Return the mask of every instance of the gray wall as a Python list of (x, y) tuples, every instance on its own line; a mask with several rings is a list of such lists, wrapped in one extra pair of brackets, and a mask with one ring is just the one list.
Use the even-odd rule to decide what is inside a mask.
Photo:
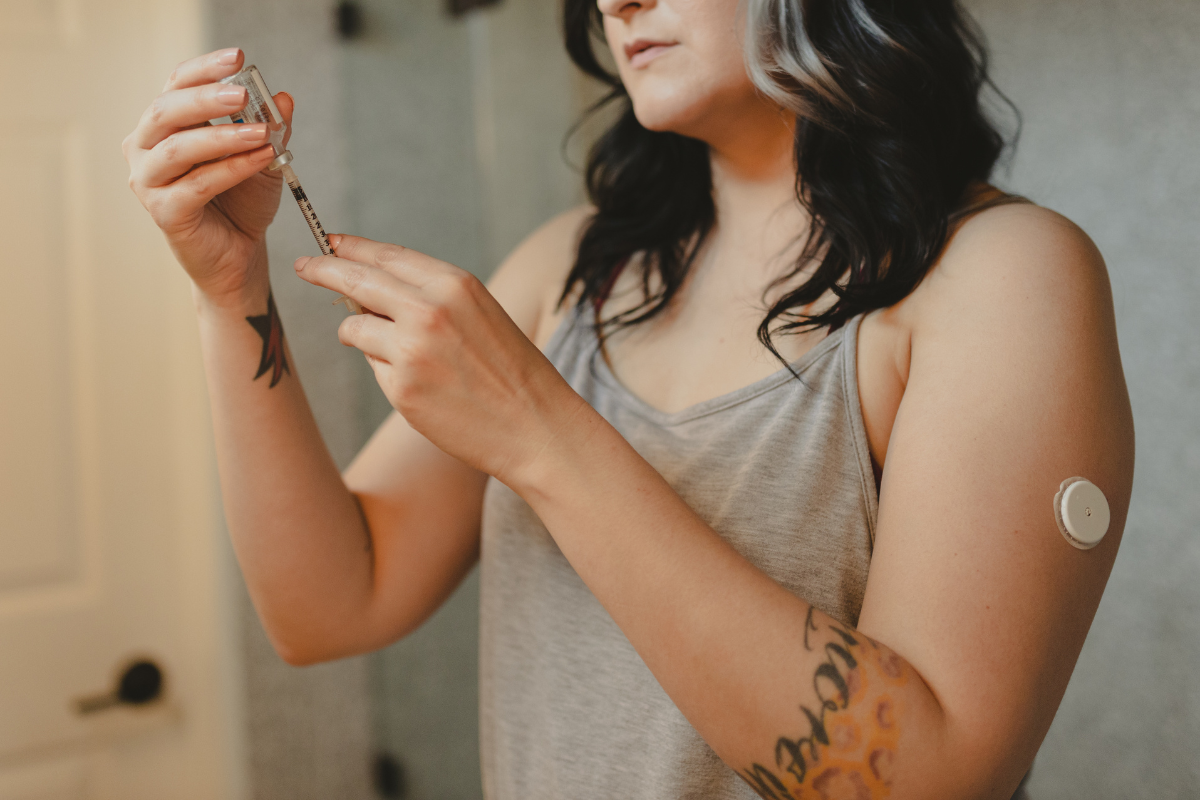
[(1124, 541), (1107, 591), (1068, 692), (1036, 764), (1031, 789), (1035, 798), (1188, 798), (1200, 795), (1200, 586), (1200, 497), (1196, 490), (1200, 467), (1200, 214), (1200, 1), (1184, 0), (970, 0), (993, 45), (996, 81), (1025, 114), (1025, 133), (1006, 185), (1072, 218), (1094, 238), (1110, 266), (1124, 365), (1134, 408), (1138, 444), (1135, 485)]
[[(357, 658), (301, 669), (288, 666), (274, 653), (243, 590), (239, 593), (242, 614), (251, 793), (255, 800), (366, 800), (373, 797), (369, 767), (372, 753), (367, 658)], [(346, 200), (346, 144), (340, 100), (340, 48), (332, 32), (329, 1), (323, 0), (210, 0), (209, 37), (213, 47), (240, 46), (260, 68), (272, 91), (288, 90), (298, 103), (291, 149), (296, 158), (294, 166), (327, 230), (342, 231), (352, 228)], [(293, 355), (294, 367), (301, 378), (326, 441), (338, 463), (345, 466), (361, 444), (360, 397), (368, 370), (359, 355), (339, 345), (335, 331), (345, 312), (330, 305), (334, 295), (298, 279), (290, 266), (295, 257), (320, 254), (298, 209), (285, 190), (279, 213), (268, 234), (273, 287)]]
[[(345, 46), (341, 91), (345, 96), (347, 137), (352, 144), (348, 164), (355, 232), (373, 239), (403, 244), (482, 274), (487, 267), (482, 176), (477, 162), (470, 36), (465, 24), (447, 19), (438, 0), (368, 0), (359, 4), (365, 15), (365, 36)], [(472, 576), (435, 616), (409, 638), (371, 657), (373, 730), (378, 747), (400, 762), (408, 798), (471, 798), (481, 795), (477, 714), (477, 580)], [(375, 427), (392, 409), (369, 376), (364, 379), (360, 420), (364, 434)]]
[[(463, 267), (484, 279), (517, 243), (545, 220), (579, 201), (579, 180), (560, 155), (561, 139), (576, 115), (574, 75), (558, 43), (557, 0), (507, 0), (502, 6), (453, 20), (445, 14), (443, 0), (362, 0), (366, 35), (345, 46), (342, 90), (347, 110), (348, 171), (355, 233), (412, 247)], [(375, 741), (403, 765), (410, 800), (465, 800), (481, 796), (478, 739), (478, 579), (474, 572), (444, 607), (414, 635), (372, 656)], [(364, 436), (391, 410), (369, 375), (360, 390)]]

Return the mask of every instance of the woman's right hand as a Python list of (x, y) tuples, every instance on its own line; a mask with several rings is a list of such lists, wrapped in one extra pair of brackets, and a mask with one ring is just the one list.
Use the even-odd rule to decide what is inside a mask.
[[(173, 252), (201, 292), (213, 301), (236, 300), (238, 295), (266, 280), (265, 233), (279, 206), (282, 181), (280, 174), (263, 170), (274, 157), (264, 124), (207, 126), (207, 120), (225, 116), (245, 106), (245, 88), (216, 83), (241, 69), (245, 57), (239, 49), (225, 49), (181, 63), (172, 74), (163, 90), (122, 145), (130, 170), (130, 186), (166, 236)], [(294, 102), (288, 94), (278, 93), (275, 101), (290, 130)]]

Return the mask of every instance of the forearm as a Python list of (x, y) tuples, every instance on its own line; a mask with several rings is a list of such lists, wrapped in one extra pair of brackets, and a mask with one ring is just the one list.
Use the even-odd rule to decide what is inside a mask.
[(782, 588), (724, 542), (609, 425), (594, 413), (577, 413), (576, 422), (539, 457), (535, 471), (513, 482), (546, 526), (569, 561), (619, 625), (674, 702), (719, 755), (766, 797), (799, 797), (835, 763), (847, 781), (860, 781), (873, 798), (913, 784), (912, 775), (920, 774), (923, 797), (937, 796), (926, 769), (945, 740), (945, 726), (938, 702), (915, 671), (889, 649), (840, 624)]
[(235, 550), (252, 597), (269, 634), (285, 659), (310, 661), (309, 648), (320, 642), (320, 650), (332, 646), (347, 634), (347, 619), (360, 619), (373, 587), (369, 534), (352, 494), (348, 491), (321, 438), (288, 351), (266, 277), (264, 252), (260, 279), (233, 298), (212, 299), (197, 291), (195, 296), (214, 424), (216, 448), (224, 508)]

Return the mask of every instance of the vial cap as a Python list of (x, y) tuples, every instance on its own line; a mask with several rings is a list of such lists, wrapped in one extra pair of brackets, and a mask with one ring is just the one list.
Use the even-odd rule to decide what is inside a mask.
[(268, 164), (266, 169), (272, 171), (277, 171), (294, 160), (293, 156), (289, 150), (285, 150)]
[(1082, 549), (1089, 549), (1097, 545), (1106, 534), (1110, 523), (1110, 511), (1105, 495), (1096, 485), (1082, 478), (1072, 478), (1063, 482), (1055, 499), (1055, 515), (1061, 532), (1073, 546)]

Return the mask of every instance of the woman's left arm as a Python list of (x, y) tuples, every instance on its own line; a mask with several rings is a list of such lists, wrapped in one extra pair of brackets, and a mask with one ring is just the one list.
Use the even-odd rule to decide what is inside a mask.
[[(1133, 465), (1133, 433), (1104, 265), (1085, 235), (1044, 209), (1012, 207), (991, 212), (964, 226), (914, 301), (911, 356), (905, 391), (889, 442), (871, 572), (858, 628), (847, 628), (779, 586), (725, 543), (615, 431), (558, 377), (549, 363), (494, 316), (487, 299), (448, 266), (407, 251), (378, 263), (363, 249), (366, 266), (331, 258), (311, 259), (299, 269), (305, 278), (352, 297), (394, 319), (351, 319), (342, 337), (390, 368), (384, 391), (411, 424), (447, 451), (500, 478), (529, 502), (572, 565), (624, 632), (669, 695), (714, 750), (764, 797), (1007, 798), (1028, 768), (1059, 704), (1113, 564), (1128, 505)], [(1083, 475), (1104, 490), (1113, 511), (1109, 533), (1095, 550), (1077, 551), (1058, 532), (1051, 503), (1062, 479)], [(435, 274), (455, 275), (429, 292)], [(489, 369), (516, 376), (505, 385)]]

